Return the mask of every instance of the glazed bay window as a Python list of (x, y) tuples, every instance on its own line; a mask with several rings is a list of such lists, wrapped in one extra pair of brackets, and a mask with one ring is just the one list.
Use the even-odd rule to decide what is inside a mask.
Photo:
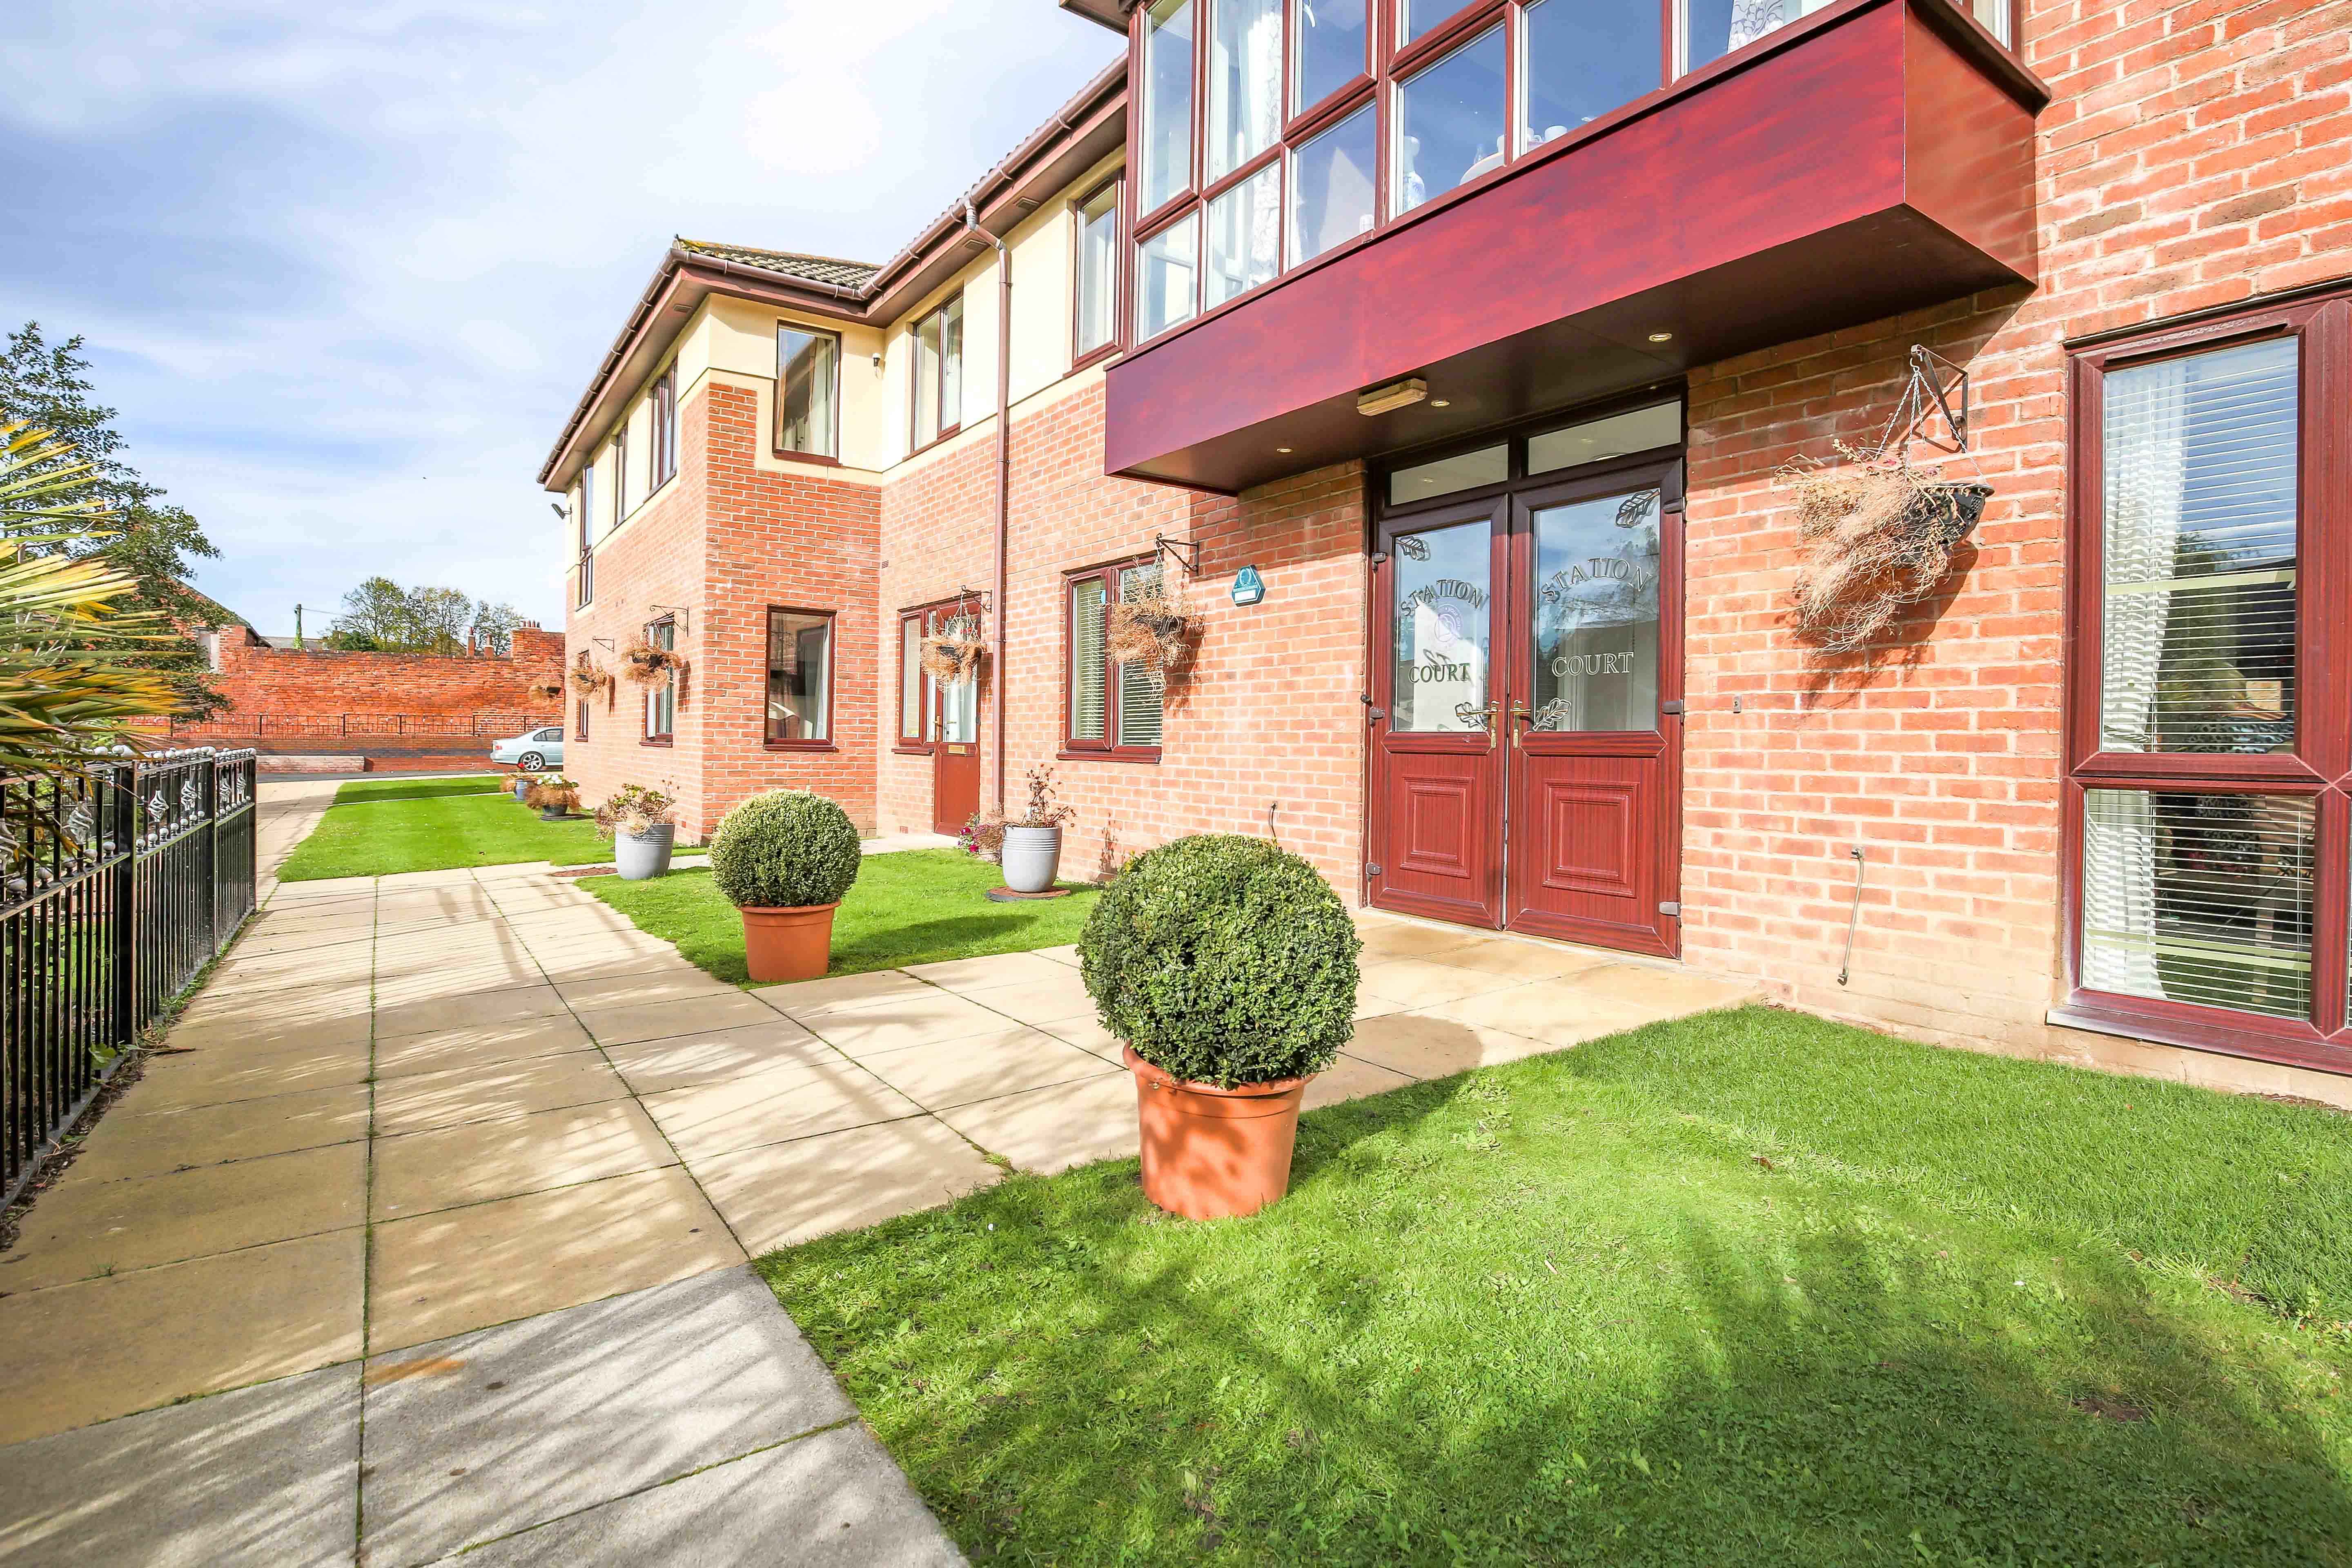
[(1193, 29), (1195, 0), (1159, 0), (1142, 12), (1142, 85), (1137, 163), (1139, 172), (1138, 213), (1151, 214), (1192, 186), (1192, 112), (1194, 73)]
[(1116, 345), (1118, 321), (1117, 317), (1120, 184), (1115, 181), (1079, 203), (1074, 210), (1076, 223), (1074, 360), (1081, 361)]
[(767, 613), (767, 649), (764, 742), (770, 747), (829, 746), (833, 671), (833, 615), (829, 612), (771, 608)]
[(1247, 165), (1276, 143), (1283, 117), (1283, 22), (1281, 0), (1208, 0), (1211, 21), (1207, 55), (1206, 180), (1212, 184)]
[(2076, 897), (2072, 993), (2061, 1018), (2280, 1060), (2352, 1062), (2346, 1015), (2352, 840), (2344, 792), (2352, 773), (2352, 649), (2327, 624), (2352, 595), (2352, 554), (2333, 544), (2348, 524), (2343, 483), (2324, 455), (2345, 439), (2346, 410), (2312, 395), (2352, 371), (2352, 331), (2341, 301), (2274, 308), (2191, 329), (2127, 337), (2077, 356), (2074, 563), (2075, 658), (2070, 672), (2069, 801)]
[(1368, 0), (1292, 0), (1292, 115), (1302, 113), (1370, 76)]
[(1139, 337), (1147, 339), (1192, 317), (1194, 312), (1198, 214), (1189, 215), (1143, 243), (1136, 281)]
[(1506, 154), (1506, 34), (1497, 26), (1400, 83), (1394, 96), (1392, 159), (1394, 211), (1404, 213), (1504, 163)]
[(1377, 152), (1377, 120), (1375, 107), (1368, 103), (1301, 145), (1293, 155), (1290, 177), (1290, 256), (1294, 264), (1307, 260), (1374, 227)]
[(919, 448), (954, 432), (960, 426), (963, 336), (963, 300), (959, 293), (922, 318), (913, 328), (915, 367), (913, 382), (912, 446)]
[(1113, 662), (1108, 656), (1108, 624), (1110, 606), (1117, 597), (1131, 600), (1156, 581), (1158, 566), (1148, 562), (1097, 569), (1072, 575), (1067, 582), (1066, 755), (1104, 756), (1123, 760), (1158, 761), (1161, 743), (1164, 691), (1160, 676), (1144, 666)]
[(784, 324), (778, 331), (777, 407), (779, 418), (774, 447), (781, 453), (834, 458), (839, 458), (837, 416), (840, 341), (835, 334)]
[[(645, 741), (667, 745), (674, 739), (677, 701), (677, 677), (674, 673), (659, 686), (648, 688), (645, 699)], [(667, 617), (646, 626), (646, 639), (654, 647), (674, 652), (676, 646), (676, 625), (674, 619)]]
[(1523, 151), (1556, 139), (1660, 86), (1664, 41), (1658, 27), (1658, 9), (1652, 0), (1538, 0), (1523, 10), (1523, 68), (1519, 75), (1519, 145)]
[(1258, 173), (1234, 185), (1210, 203), (1207, 211), (1208, 252), (1204, 307), (1212, 308), (1272, 279), (1278, 269), (1281, 216), (1279, 163), (1269, 163)]

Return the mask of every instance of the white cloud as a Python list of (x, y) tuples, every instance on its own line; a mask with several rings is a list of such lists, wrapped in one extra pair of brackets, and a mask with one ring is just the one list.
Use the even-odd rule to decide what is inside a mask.
[(322, 6), (292, 1), (17, 0), (0, 44), (0, 132), (28, 151), (0, 165), (0, 193), (21, 237), (0, 236), (0, 317), (89, 337), (103, 396), (121, 406), (133, 461), (197, 514), (226, 557), (200, 573), (200, 584), (271, 631), (376, 572), (506, 599), (553, 624), (562, 617), (556, 525), (532, 477), (673, 232), (882, 260), (1113, 57), (1119, 40), (1041, 0), (610, 1), (559, 7), (418, 0)]

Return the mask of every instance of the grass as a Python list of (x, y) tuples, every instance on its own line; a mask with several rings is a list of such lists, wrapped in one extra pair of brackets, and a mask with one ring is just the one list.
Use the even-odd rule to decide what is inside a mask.
[(1253, 1219), (1200, 1226), (1162, 1218), (1140, 1198), (1132, 1161), (1005, 1183), (951, 1206), (769, 1256), (761, 1270), (976, 1563), (2352, 1563), (2352, 1120), (2324, 1110), (1929, 1047), (1760, 1007), (1688, 1019), (1310, 1114), (1301, 1125), (1291, 1197)]
[(548, 860), (559, 865), (592, 864), (611, 858), (610, 849), (586, 817), (560, 823), (544, 822), (505, 792), (511, 776), (485, 776), (477, 778), (356, 781), (340, 785), (333, 804), (280, 871), (280, 880), (294, 881)]
[[(1065, 900), (988, 903), (982, 894), (1003, 882), (999, 868), (955, 849), (898, 851), (868, 857), (835, 916), (829, 974), (848, 974), (917, 963), (1056, 946), (1076, 942), (1097, 895), (1095, 889), (1077, 888)], [(614, 876), (586, 879), (580, 884), (628, 917), (640, 929), (675, 943), (688, 960), (716, 977), (737, 984), (749, 984), (740, 916), (703, 870), (686, 870), (648, 881), (625, 882)]]

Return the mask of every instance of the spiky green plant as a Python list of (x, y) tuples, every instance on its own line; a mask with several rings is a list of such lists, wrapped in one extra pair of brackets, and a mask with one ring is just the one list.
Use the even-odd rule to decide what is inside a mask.
[(72, 547), (107, 539), (112, 516), (92, 492), (96, 471), (68, 443), (23, 421), (0, 422), (0, 775), (71, 772), (108, 751), (147, 744), (133, 723), (169, 715), (177, 698), (169, 676), (131, 662), (171, 633), (157, 615), (121, 611), (115, 603), (137, 591), (133, 576), (98, 559), (74, 557)]

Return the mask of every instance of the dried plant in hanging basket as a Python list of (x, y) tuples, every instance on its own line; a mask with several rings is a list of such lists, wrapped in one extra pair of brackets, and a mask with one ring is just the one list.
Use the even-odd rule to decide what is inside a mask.
[(625, 647), (620, 654), (623, 676), (635, 685), (656, 688), (667, 685), (676, 672), (683, 668), (683, 662), (674, 652), (658, 647), (641, 637)]
[(1944, 480), (1937, 468), (1913, 465), (1905, 457), (1873, 454), (1839, 443), (1840, 466), (1802, 458), (1781, 468), (1775, 481), (1797, 496), (1800, 532), (1809, 550), (1792, 590), (1797, 634), (1826, 657), (1849, 654), (1874, 643), (1893, 626), (1905, 607), (1927, 597), (1949, 571), (1952, 552), (1980, 518), (1991, 487)]
[(980, 670), (985, 645), (976, 629), (951, 629), (923, 637), (919, 645), (919, 660), (923, 670), (941, 684), (957, 685), (974, 679)]
[(588, 655), (583, 650), (567, 675), (572, 692), (583, 698), (591, 698), (614, 686), (613, 676), (592, 664)]
[(1180, 674), (1188, 662), (1202, 624), (1202, 617), (1186, 605), (1181, 582), (1171, 574), (1164, 573), (1146, 581), (1133, 595), (1109, 605), (1107, 616), (1106, 644), (1109, 658), (1116, 663), (1142, 665), (1168, 678)]

